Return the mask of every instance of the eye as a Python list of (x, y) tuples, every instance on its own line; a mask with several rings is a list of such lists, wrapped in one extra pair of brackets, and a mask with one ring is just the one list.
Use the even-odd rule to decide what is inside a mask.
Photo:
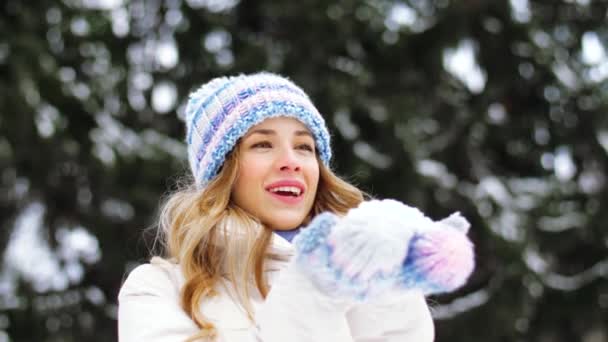
[(307, 151), (314, 152), (314, 146), (310, 144), (306, 143), (305, 144), (301, 144), (297, 146), (297, 148), (303, 150)]
[(270, 142), (268, 141), (262, 141), (255, 143), (251, 145), (251, 148), (271, 148), (272, 146)]

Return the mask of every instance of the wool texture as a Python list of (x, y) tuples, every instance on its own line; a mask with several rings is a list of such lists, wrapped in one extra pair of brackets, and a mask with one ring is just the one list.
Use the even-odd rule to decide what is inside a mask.
[[(465, 284), (475, 267), (473, 246), (466, 235), (469, 224), (458, 212), (443, 220), (435, 222), (425, 216), (418, 210), (395, 201), (369, 201), (359, 207), (350, 210), (345, 217), (341, 218), (331, 213), (323, 213), (314, 218), (312, 222), (295, 237), (296, 264), (317, 286), (320, 290), (332, 296), (364, 301), (394, 289), (419, 290), (426, 295), (451, 292)], [(351, 253), (349, 259), (336, 258), (336, 251), (342, 249), (346, 243)], [(393, 254), (394, 246), (401, 246), (403, 250), (396, 262)], [(347, 234), (366, 238), (354, 240), (347, 238)], [(397, 230), (407, 231), (398, 234), (381, 232)], [(394, 219), (385, 219), (400, 217), (400, 223)], [(335, 230), (341, 231), (335, 238)], [(385, 252), (387, 247), (391, 253)]]
[(204, 186), (217, 174), (227, 155), (234, 147), (238, 141), (250, 128), (266, 119), (281, 116), (295, 118), (304, 124), (313, 135), (318, 153), (323, 163), (329, 166), (331, 158), (330, 136), (323, 118), (304, 91), (285, 77), (266, 72), (254, 74), (215, 78), (202, 86), (190, 95), (185, 111), (186, 129), (186, 139), (189, 163), (196, 182), (199, 187)]

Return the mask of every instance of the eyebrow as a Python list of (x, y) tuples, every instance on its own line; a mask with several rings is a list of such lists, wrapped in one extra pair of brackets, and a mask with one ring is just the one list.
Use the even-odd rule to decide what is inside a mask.
[[(277, 134), (275, 130), (269, 129), (256, 129), (249, 132), (246, 136), (246, 137), (250, 136), (254, 134), (271, 135), (275, 135)], [(307, 130), (298, 130), (294, 132), (296, 136), (309, 136), (312, 138), (314, 138), (311, 133)]]

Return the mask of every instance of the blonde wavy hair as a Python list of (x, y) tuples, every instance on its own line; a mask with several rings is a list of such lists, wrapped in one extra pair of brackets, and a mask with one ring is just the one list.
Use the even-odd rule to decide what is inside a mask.
[[(239, 170), (239, 150), (238, 145), (227, 157), (218, 175), (201, 190), (193, 184), (183, 186), (168, 196), (161, 208), (159, 220), (158, 239), (163, 249), (162, 257), (173, 263), (179, 264), (185, 278), (185, 283), (181, 291), (181, 305), (183, 309), (199, 327), (200, 331), (188, 340), (213, 339), (216, 335), (215, 327), (199, 310), (200, 303), (205, 299), (214, 296), (221, 281), (227, 278), (235, 292), (239, 302), (251, 320), (253, 320), (253, 312), (250, 301), (252, 290), (265, 298), (270, 288), (264, 274), (266, 260), (282, 258), (271, 253), (269, 248), (272, 238), (272, 230), (262, 224), (258, 219), (236, 205), (231, 201), (231, 191)], [(313, 207), (303, 224), (307, 224), (313, 217), (322, 212), (327, 211), (342, 215), (363, 201), (366, 194), (336, 175), (317, 158), (319, 162), (320, 175), (317, 193)]]

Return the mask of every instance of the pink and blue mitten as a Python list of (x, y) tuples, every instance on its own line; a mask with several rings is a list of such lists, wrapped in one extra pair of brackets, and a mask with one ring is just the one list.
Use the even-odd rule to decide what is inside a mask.
[(474, 267), (472, 246), (466, 235), (469, 223), (457, 213), (442, 221), (434, 222), (425, 216), (417, 209), (393, 200), (371, 200), (363, 203), (358, 207), (351, 210), (343, 218), (327, 212), (319, 215), (293, 240), (296, 250), (296, 262), (300, 269), (324, 292), (333, 296), (364, 300), (393, 288), (418, 289), (427, 294), (451, 291), (464, 284)]

